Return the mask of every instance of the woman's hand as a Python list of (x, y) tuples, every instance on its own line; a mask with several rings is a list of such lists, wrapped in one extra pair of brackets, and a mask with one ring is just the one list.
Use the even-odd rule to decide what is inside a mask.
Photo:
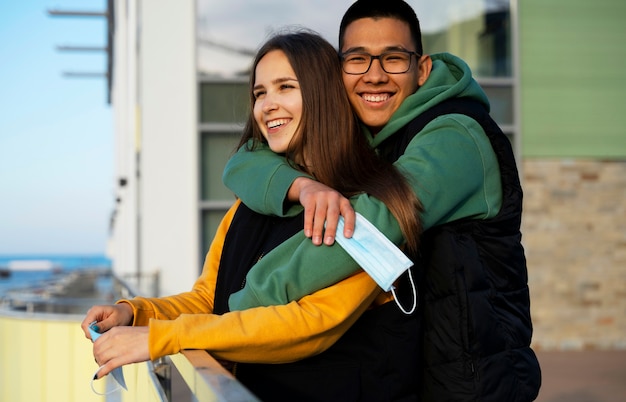
[(120, 303), (115, 305), (97, 305), (89, 309), (81, 325), (86, 337), (90, 339), (89, 327), (93, 322), (97, 322), (95, 330), (99, 333), (103, 333), (116, 326), (125, 326), (132, 325), (134, 316), (132, 308), (128, 303)]
[(333, 245), (335, 238), (338, 220), (340, 215), (344, 217), (344, 237), (350, 238), (354, 231), (355, 217), (355, 213), (348, 199), (335, 190), (323, 184), (311, 179), (303, 177), (298, 177), (292, 184), (288, 193), (288, 199), (292, 201), (299, 201), (305, 209), (304, 222), (304, 232), (307, 237), (312, 238), (313, 245), (322, 245), (322, 238), (325, 245)]
[(149, 329), (145, 326), (141, 327), (117, 326), (103, 333), (94, 343), (93, 348), (93, 352), (96, 362), (100, 367), (97, 373), (95, 379), (101, 378), (117, 368), (127, 364), (148, 361), (150, 358), (148, 344)]

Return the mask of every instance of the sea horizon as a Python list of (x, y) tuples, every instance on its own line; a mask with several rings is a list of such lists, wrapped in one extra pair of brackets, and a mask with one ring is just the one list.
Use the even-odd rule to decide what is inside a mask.
[(90, 263), (98, 265), (106, 265), (110, 266), (111, 260), (103, 253), (0, 253), (0, 267), (4, 267), (12, 261), (40, 261), (44, 260), (49, 261), (64, 268), (73, 268), (77, 266)]
[[(0, 277), (0, 298), (8, 291), (14, 289), (37, 287), (57, 278), (65, 272), (84, 269), (111, 269), (112, 263), (110, 259), (103, 253), (17, 253), (13, 254), (0, 254), (0, 270), (4, 273)], [(35, 269), (19, 269), (25, 262), (31, 262)], [(11, 266), (19, 266), (15, 269), (11, 269)]]

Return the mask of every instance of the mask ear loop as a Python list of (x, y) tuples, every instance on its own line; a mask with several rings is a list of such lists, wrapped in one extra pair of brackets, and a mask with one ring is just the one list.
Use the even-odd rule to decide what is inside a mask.
[(101, 393), (97, 391), (94, 387), (94, 381), (96, 380), (96, 376), (97, 374), (103, 366), (99, 366), (94, 374), (90, 383), (91, 388), (94, 393), (101, 396), (105, 396), (122, 389), (122, 386), (118, 383), (116, 382), (117, 386), (112, 389), (108, 390), (107, 392)]
[(395, 292), (395, 286), (392, 286), (391, 289), (392, 295), (394, 296), (394, 300), (399, 308), (404, 314), (408, 315), (412, 314), (415, 310), (417, 306), (417, 290), (412, 276), (411, 269), (408, 269), (409, 283), (410, 281), (413, 297), (413, 303), (412, 307), (409, 311), (405, 310), (403, 306), (401, 305)]

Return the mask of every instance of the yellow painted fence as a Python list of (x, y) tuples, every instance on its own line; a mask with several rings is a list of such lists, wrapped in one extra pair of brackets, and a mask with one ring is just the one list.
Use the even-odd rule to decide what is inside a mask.
[[(194, 400), (199, 401), (258, 401), (255, 397), (204, 351), (186, 351), (159, 361), (130, 365), (123, 368), (128, 391), (120, 390), (106, 396), (97, 395), (91, 388), (91, 379), (97, 368), (93, 358), (91, 342), (85, 338), (80, 325), (83, 316), (63, 314), (29, 313), (9, 311), (0, 313), (0, 401), (12, 402), (103, 401), (112, 400), (149, 402), (154, 401)], [(94, 382), (95, 390), (102, 393), (112, 389), (114, 381), (107, 384), (108, 379)]]

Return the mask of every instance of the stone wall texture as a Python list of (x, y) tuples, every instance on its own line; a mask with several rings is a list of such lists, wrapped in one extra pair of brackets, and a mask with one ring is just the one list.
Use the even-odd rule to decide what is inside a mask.
[(523, 242), (528, 264), (532, 315), (534, 327), (533, 346), (537, 349), (626, 349), (626, 161), (612, 161), (568, 159), (528, 159), (523, 161), (521, 171), (524, 194), (524, 209), (522, 221)]

